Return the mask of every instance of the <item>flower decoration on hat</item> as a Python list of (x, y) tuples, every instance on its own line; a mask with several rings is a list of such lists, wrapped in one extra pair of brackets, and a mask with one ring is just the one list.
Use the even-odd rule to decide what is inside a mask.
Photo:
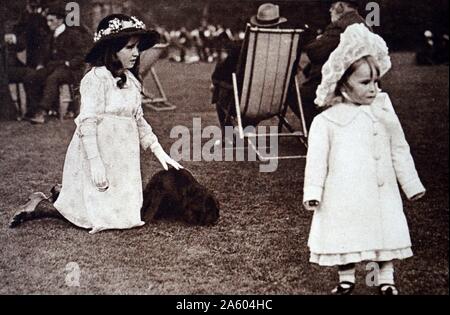
[(108, 28), (104, 29), (101, 30), (95, 33), (94, 38), (94, 42), (98, 42), (100, 40), (104, 37), (112, 34), (116, 34), (123, 31), (127, 29), (137, 29), (146, 30), (146, 26), (143, 22), (136, 18), (137, 17), (132, 16), (130, 21), (125, 20), (121, 20), (117, 18), (114, 19), (110, 21), (109, 22)]
[(380, 76), (383, 76), (391, 67), (391, 62), (387, 45), (381, 37), (371, 32), (363, 23), (349, 25), (343, 34), (341, 34), (340, 41), (338, 47), (331, 53), (329, 58), (322, 68), (322, 80), (316, 91), (317, 96), (314, 102), (320, 107), (330, 105), (334, 97), (337, 84), (344, 74), (347, 69), (356, 61), (364, 57), (369, 55), (374, 57), (380, 69)]

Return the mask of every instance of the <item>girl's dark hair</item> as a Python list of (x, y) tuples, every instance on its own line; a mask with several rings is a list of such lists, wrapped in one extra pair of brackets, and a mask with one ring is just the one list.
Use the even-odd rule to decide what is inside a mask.
[[(111, 73), (115, 78), (121, 78), (117, 83), (117, 85), (121, 90), (127, 82), (127, 78), (125, 74), (125, 70), (121, 62), (117, 57), (117, 53), (125, 47), (129, 41), (131, 37), (129, 36), (124, 36), (114, 39), (112, 39), (106, 44), (103, 55), (99, 57), (96, 61), (92, 63), (92, 66), (97, 67), (105, 66)], [(129, 69), (132, 74), (142, 83), (139, 73), (140, 62), (139, 57), (132, 69)]]
[[(371, 77), (374, 77), (379, 78), (380, 76), (380, 68), (378, 64), (373, 56), (368, 55), (359, 59), (349, 66), (339, 81), (336, 86), (335, 95), (338, 96), (343, 96), (341, 92), (342, 89), (349, 89), (348, 81), (349, 77), (353, 74), (360, 65), (364, 63), (364, 62), (368, 64), (371, 70)], [(374, 69), (376, 73), (372, 73)]]

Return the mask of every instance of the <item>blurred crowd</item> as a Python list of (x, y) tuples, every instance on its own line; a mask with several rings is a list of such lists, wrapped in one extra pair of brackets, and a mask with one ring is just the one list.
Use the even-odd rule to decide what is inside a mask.
[(161, 34), (162, 42), (168, 44), (167, 56), (170, 60), (176, 62), (189, 63), (203, 62), (210, 63), (225, 59), (228, 53), (232, 47), (241, 45), (245, 34), (244, 30), (234, 30), (219, 24), (215, 25), (207, 22), (206, 20), (202, 20), (199, 27), (188, 29), (184, 27), (168, 30), (162, 25), (155, 28)]

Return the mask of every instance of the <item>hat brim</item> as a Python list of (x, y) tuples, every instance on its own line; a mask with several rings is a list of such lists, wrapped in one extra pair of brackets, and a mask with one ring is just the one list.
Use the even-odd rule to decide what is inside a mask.
[(150, 31), (139, 29), (128, 29), (120, 32), (120, 33), (108, 35), (96, 42), (87, 54), (85, 58), (85, 62), (89, 63), (93, 63), (98, 60), (99, 57), (102, 56), (107, 45), (113, 40), (123, 37), (139, 36), (140, 38), (139, 47), (140, 51), (144, 51), (150, 49), (160, 41), (160, 36), (158, 32), (154, 31)]
[(287, 22), (287, 19), (283, 17), (280, 17), (276, 22), (270, 23), (262, 23), (259, 21), (258, 21), (256, 16), (252, 16), (250, 19), (250, 23), (255, 26), (262, 27), (271, 27), (279, 25), (283, 23)]

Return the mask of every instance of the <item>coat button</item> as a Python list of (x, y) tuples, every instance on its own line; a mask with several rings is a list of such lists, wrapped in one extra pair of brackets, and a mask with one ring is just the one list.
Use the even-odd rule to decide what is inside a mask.
[(380, 179), (379, 181), (378, 179), (378, 186), (380, 187), (384, 186), (384, 181)]
[(376, 130), (374, 130), (373, 135), (376, 136), (378, 135), (378, 131)]
[(380, 160), (381, 158), (381, 156), (379, 155), (375, 155), (374, 158), (376, 161)]

